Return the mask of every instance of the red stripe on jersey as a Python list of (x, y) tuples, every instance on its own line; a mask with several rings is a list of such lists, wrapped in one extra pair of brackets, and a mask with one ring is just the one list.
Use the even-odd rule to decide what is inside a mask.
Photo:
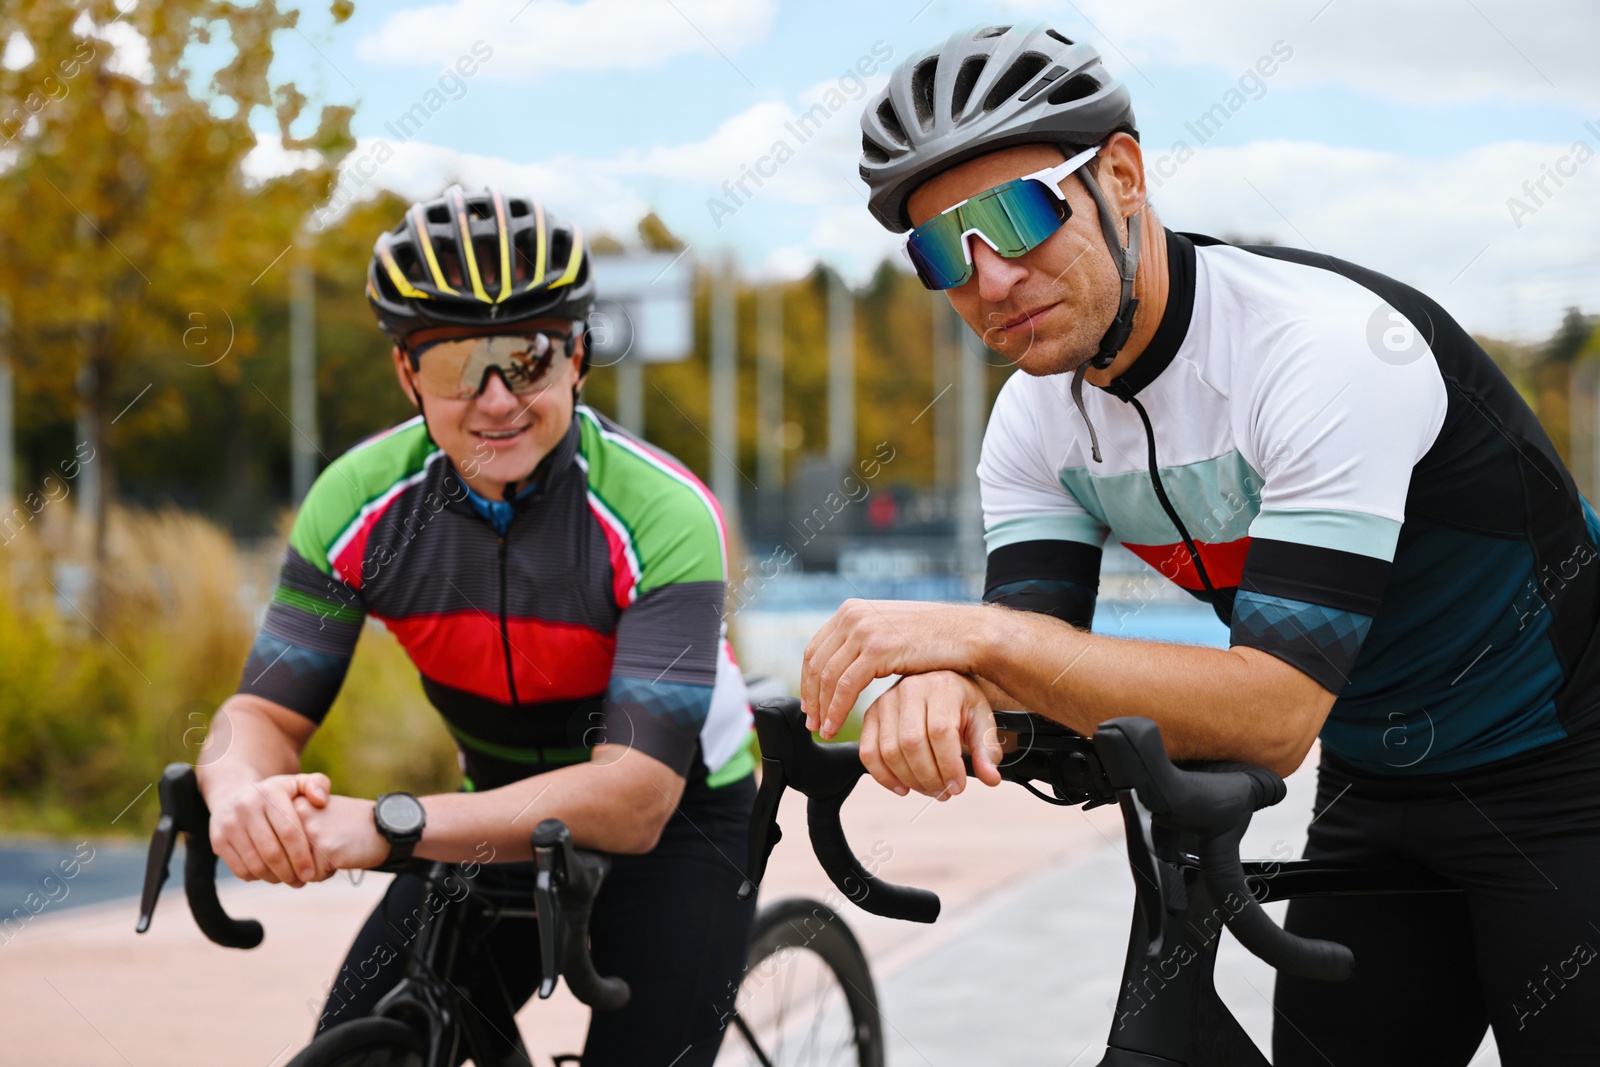
[[(1196, 547), (1213, 587), (1219, 589), (1237, 587), (1241, 579), (1245, 561), (1251, 542), (1249, 536), (1227, 543), (1196, 542)], [(1205, 588), (1184, 544), (1151, 546), (1131, 544), (1124, 542), (1124, 546), (1163, 575), (1184, 589), (1200, 591)]]
[[(506, 654), (497, 617), (475, 610), (382, 620), (401, 643), (420, 672), (442, 684), (502, 703), (510, 703), (505, 665)], [(526, 703), (587, 697), (603, 692), (608, 684), (616, 637), (574, 624), (515, 618), (507, 620), (512, 662), (519, 702)]]
[(607, 517), (601, 513), (591, 497), (589, 506), (606, 538), (611, 569), (613, 598), (617, 606), (625, 609), (633, 603), (636, 591), (636, 580), (627, 556), (625, 541)]
[[(360, 589), (363, 583), (363, 569), (369, 537), (381, 518), (404, 493), (391, 489), (389, 498), (382, 507), (374, 510), (362, 519), (359, 527), (343, 548), (330, 562), (336, 574), (353, 588)], [(374, 569), (382, 563), (376, 559), (372, 565)]]

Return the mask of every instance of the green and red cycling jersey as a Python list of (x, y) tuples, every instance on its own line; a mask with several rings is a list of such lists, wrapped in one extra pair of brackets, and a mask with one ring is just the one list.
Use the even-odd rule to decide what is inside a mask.
[(535, 471), (531, 488), (514, 501), (489, 503), (471, 492), (418, 417), (355, 447), (321, 473), (296, 516), (277, 586), (245, 669), (239, 692), (270, 699), (320, 724), (339, 691), (365, 619), (376, 618), (393, 633), (418, 669), (424, 689), (458, 743), (468, 788), (486, 789), (584, 758), (597, 742), (623, 743), (712, 786), (748, 775), (750, 714), (743, 681), (726, 639), (723, 608), (727, 566), (721, 510), (708, 490), (678, 462), (579, 404), (570, 431)]

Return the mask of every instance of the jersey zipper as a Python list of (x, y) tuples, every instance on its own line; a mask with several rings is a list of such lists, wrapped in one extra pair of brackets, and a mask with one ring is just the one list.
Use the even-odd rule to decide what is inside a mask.
[(507, 535), (498, 535), (499, 589), (499, 624), (502, 641), (509, 695), (512, 706), (520, 704), (517, 693), (508, 624), (507, 607)]

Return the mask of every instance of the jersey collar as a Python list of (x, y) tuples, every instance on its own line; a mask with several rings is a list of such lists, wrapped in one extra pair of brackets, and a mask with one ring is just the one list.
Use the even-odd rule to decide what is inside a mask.
[(1131, 399), (1161, 374), (1172, 361), (1187, 335), (1193, 311), (1196, 281), (1194, 244), (1186, 235), (1165, 229), (1169, 278), (1167, 305), (1161, 321), (1148, 346), (1130, 368), (1103, 389), (1124, 401)]

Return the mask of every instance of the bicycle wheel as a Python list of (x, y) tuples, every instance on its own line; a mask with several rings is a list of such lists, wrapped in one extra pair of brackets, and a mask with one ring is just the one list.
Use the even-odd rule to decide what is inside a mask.
[(820, 902), (798, 898), (779, 901), (762, 909), (755, 919), (745, 973), (716, 1065), (720, 1067), (884, 1067), (884, 1045), (876, 995), (866, 957), (844, 921)]
[(286, 1067), (423, 1067), (425, 1050), (423, 1038), (415, 1030), (393, 1019), (375, 1018), (361, 1018), (340, 1024), (323, 1033), (292, 1059)]

